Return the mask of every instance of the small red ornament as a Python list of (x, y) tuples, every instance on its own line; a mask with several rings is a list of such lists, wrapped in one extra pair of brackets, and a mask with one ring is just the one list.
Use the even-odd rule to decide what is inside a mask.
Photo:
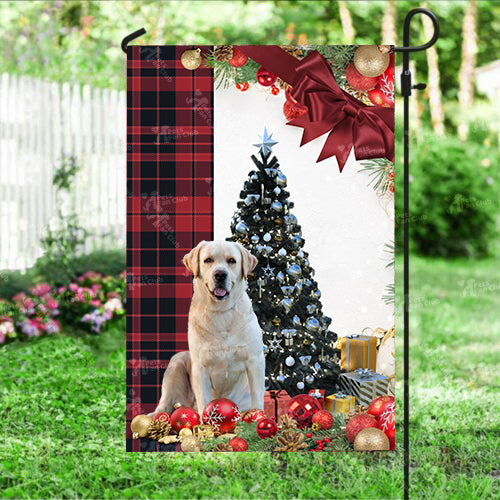
[(247, 451), (248, 449), (248, 445), (247, 441), (243, 438), (239, 437), (234, 437), (229, 441), (229, 445), (233, 448), (233, 451)]
[(374, 417), (366, 414), (357, 414), (350, 418), (348, 422), (345, 430), (347, 439), (352, 443), (353, 443), (356, 436), (362, 429), (369, 428), (377, 428), (377, 423)]
[(222, 434), (231, 432), (235, 429), (237, 422), (241, 420), (241, 414), (236, 404), (230, 400), (225, 398), (219, 398), (208, 403), (203, 412), (203, 422), (214, 427), (215, 431), (222, 433)]
[(389, 185), (389, 189), (393, 194), (394, 192), (394, 186), (393, 182), (390, 182)]
[(395, 174), (394, 172), (390, 172), (389, 175), (389, 179), (393, 179), (395, 175)]
[(346, 68), (345, 73), (346, 79), (350, 86), (359, 91), (365, 91), (369, 90), (374, 89), (378, 81), (378, 77), (368, 77), (361, 74), (356, 68), (352, 61)]
[(243, 421), (250, 424), (250, 423), (257, 422), (262, 418), (266, 418), (265, 414), (262, 410), (258, 409), (251, 409), (253, 410), (248, 410), (242, 414), (242, 421)]
[(248, 90), (249, 88), (249, 83), (247, 82), (243, 82), (241, 87), (241, 91), (243, 91), (243, 92)]
[(269, 418), (263, 418), (258, 421), (256, 427), (256, 431), (259, 437), (263, 439), (276, 435), (278, 431), (278, 427), (276, 423), (273, 419)]
[(279, 88), (274, 85), (271, 88), (271, 93), (274, 95), (278, 95), (280, 91)]
[(240, 82), (236, 82), (235, 85), (238, 90), (241, 90), (242, 86), (242, 83)]
[(395, 450), (395, 403), (394, 401), (388, 405), (380, 416), (378, 420), (378, 428), (385, 433), (389, 440), (390, 446), (390, 450)]
[(311, 438), (312, 436), (312, 432), (311, 434), (310, 432), (306, 434), (307, 439), (308, 438)]
[(242, 67), (246, 64), (248, 60), (248, 56), (247, 56), (238, 49), (237, 48), (233, 48), (233, 54), (232, 58), (228, 61), (230, 65), (236, 68)]
[(191, 408), (181, 406), (174, 411), (171, 416), (171, 424), (174, 430), (179, 431), (184, 428), (188, 428), (192, 429), (196, 425), (200, 425), (200, 418), (197, 412)]
[(313, 415), (312, 419), (312, 423), (318, 422), (323, 430), (325, 430), (330, 429), (333, 425), (333, 417), (331, 413), (329, 411), (325, 410), (321, 410), (319, 411)]
[(369, 405), (367, 410), (367, 414), (374, 416), (378, 422), (380, 416), (392, 402), (393, 404), (395, 400), (394, 396), (388, 395), (384, 395), (376, 398)]
[(324, 443), (329, 443), (330, 441), (330, 439), (329, 438), (325, 438), (324, 441)]
[(313, 415), (321, 410), (321, 406), (317, 399), (307, 394), (299, 394), (288, 401), (284, 411), (293, 419), (297, 421), (298, 428), (311, 427)]
[(308, 108), (300, 103), (292, 97), (289, 91), (286, 91), (285, 96), (286, 96), (286, 100), (283, 106), (283, 112), (287, 120), (291, 121), (296, 118), (305, 114), (308, 112)]
[(266, 87), (274, 85), (277, 80), (277, 77), (273, 74), (261, 66), (257, 71), (256, 74), (256, 78), (259, 84)]
[(394, 107), (394, 53), (390, 53), (390, 62), (388, 68), (381, 75), (377, 77), (378, 81), (376, 87), (372, 90), (368, 91), (368, 95), (372, 103), (384, 107)]
[(153, 421), (157, 421), (169, 423), (171, 418), (169, 413), (167, 412), (158, 412), (160, 413), (156, 413), (153, 417)]

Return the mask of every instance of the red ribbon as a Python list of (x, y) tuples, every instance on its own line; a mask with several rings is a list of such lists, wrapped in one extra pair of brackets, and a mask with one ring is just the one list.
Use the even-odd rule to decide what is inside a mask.
[(375, 106), (367, 106), (343, 90), (338, 85), (326, 60), (316, 51), (311, 52), (308, 56), (301, 60), (296, 59), (278, 46), (264, 46), (238, 46), (237, 48), (266, 69), (281, 78), (292, 86), (291, 94), (293, 98), (308, 108), (308, 113), (289, 121), (287, 125), (298, 126), (304, 129), (300, 146), (306, 144), (329, 131), (329, 133), (317, 162), (336, 155), (341, 173), (353, 146), (356, 160), (379, 158), (386, 158), (394, 162), (394, 109)]

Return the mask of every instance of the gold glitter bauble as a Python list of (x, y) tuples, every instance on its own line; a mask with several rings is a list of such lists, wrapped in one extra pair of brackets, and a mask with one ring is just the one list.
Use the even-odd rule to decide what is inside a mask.
[(378, 45), (378, 49), (379, 49), (381, 53), (389, 53), (391, 50), (391, 46), (389, 45)]
[(376, 45), (361, 45), (356, 49), (353, 61), (356, 69), (363, 75), (367, 77), (375, 77), (381, 75), (388, 68), (390, 61), (390, 55), (387, 53), (382, 53)]
[(303, 345), (306, 346), (307, 346), (311, 343), (310, 342), (308, 339), (304, 339), (303, 341)]
[(201, 49), (197, 48), (199, 49), (187, 50), (182, 54), (181, 59), (181, 63), (186, 69), (190, 70), (194, 70), (198, 68), (202, 62), (201, 53)]
[(142, 438), (147, 436), (150, 423), (152, 422), (152, 418), (147, 415), (137, 415), (131, 422), (130, 427), (133, 434), (134, 439), (138, 438)]
[(196, 437), (191, 435), (192, 436), (186, 436), (182, 438), (181, 443), (181, 448), (183, 452), (200, 452), (201, 450), (201, 444), (200, 440)]
[(193, 433), (191, 429), (189, 428), (182, 428), (179, 432), (179, 436), (183, 437), (193, 435)]
[(279, 326), (281, 323), (281, 319), (279, 317), (275, 316), (272, 320), (272, 324), (275, 326)]
[(354, 450), (359, 451), (384, 451), (390, 449), (390, 444), (388, 438), (384, 432), (376, 428), (365, 428), (360, 431), (356, 436), (354, 442)]

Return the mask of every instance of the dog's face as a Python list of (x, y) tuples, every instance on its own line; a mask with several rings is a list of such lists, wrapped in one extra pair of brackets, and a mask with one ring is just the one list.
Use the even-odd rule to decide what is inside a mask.
[(232, 294), (236, 293), (245, 288), (247, 275), (255, 266), (258, 261), (252, 254), (239, 243), (223, 241), (202, 241), (188, 254), (184, 257), (183, 261), (187, 268), (193, 273), (195, 280), (195, 291), (199, 289), (201, 294), (205, 294), (213, 303), (226, 302), (231, 302)]

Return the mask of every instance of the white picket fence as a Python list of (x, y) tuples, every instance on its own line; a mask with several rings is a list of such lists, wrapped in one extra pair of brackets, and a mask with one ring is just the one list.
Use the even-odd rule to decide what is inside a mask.
[(52, 185), (53, 172), (64, 154), (75, 156), (80, 167), (75, 179), (75, 193), (72, 200), (82, 226), (90, 232), (85, 250), (125, 247), (126, 197), (126, 97), (124, 92), (66, 83), (62, 84), (29, 77), (1, 74), (0, 79), (0, 269), (25, 269), (30, 267), (42, 253), (39, 241), (46, 231), (48, 224), (55, 221), (55, 191)]

